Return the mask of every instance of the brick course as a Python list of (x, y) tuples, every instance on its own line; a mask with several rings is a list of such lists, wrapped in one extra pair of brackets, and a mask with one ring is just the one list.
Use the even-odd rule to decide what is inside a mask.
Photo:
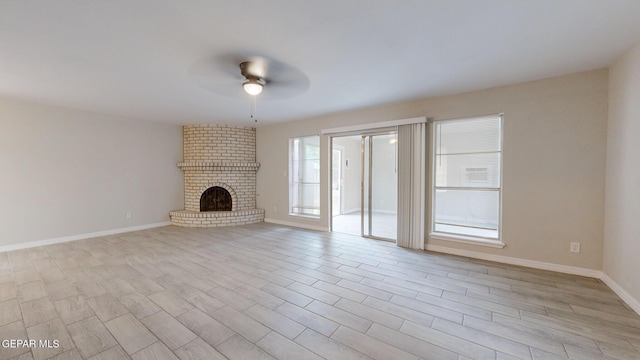
[(232, 226), (256, 223), (264, 221), (264, 209), (254, 209), (252, 210), (237, 211), (201, 212), (196, 212), (184, 210), (170, 212), (171, 221), (175, 225), (189, 227), (209, 227)]
[(240, 162), (251, 163), (255, 163), (256, 155), (255, 147), (256, 143), (256, 135), (255, 128), (245, 127), (235, 127), (226, 125), (210, 124), (205, 124), (201, 125), (187, 125), (183, 126), (184, 149), (184, 162), (189, 163), (207, 162), (212, 163)]

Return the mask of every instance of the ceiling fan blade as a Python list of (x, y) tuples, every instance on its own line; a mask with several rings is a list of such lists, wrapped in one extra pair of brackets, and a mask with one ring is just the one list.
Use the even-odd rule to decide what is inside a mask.
[[(213, 93), (229, 97), (238, 98), (248, 97), (241, 85), (247, 79), (241, 74), (243, 73), (260, 78), (265, 82), (264, 91), (258, 96), (258, 100), (278, 100), (288, 98), (302, 94), (309, 88), (310, 82), (307, 76), (295, 67), (268, 57), (256, 55), (250, 56), (239, 54), (229, 54), (223, 56), (203, 59), (193, 64), (188, 70), (188, 75), (195, 83)], [(248, 61), (246, 69), (241, 69), (240, 64)]]
[(241, 85), (244, 80), (236, 64), (231, 61), (219, 61), (215, 58), (205, 58), (195, 63), (187, 69), (189, 78), (201, 87), (213, 93), (229, 97), (240, 97), (244, 92)]
[(291, 98), (301, 94), (307, 91), (310, 84), (306, 77), (303, 79), (296, 79), (296, 81), (279, 81), (281, 80), (268, 81), (261, 95), (260, 95), (262, 100), (278, 100)]

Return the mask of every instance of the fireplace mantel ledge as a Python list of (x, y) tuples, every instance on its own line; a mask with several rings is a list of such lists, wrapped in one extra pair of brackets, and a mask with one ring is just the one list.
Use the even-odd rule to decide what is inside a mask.
[(220, 163), (210, 162), (181, 162), (176, 165), (183, 171), (188, 170), (252, 170), (257, 171), (260, 166), (260, 163), (238, 162), (224, 162)]

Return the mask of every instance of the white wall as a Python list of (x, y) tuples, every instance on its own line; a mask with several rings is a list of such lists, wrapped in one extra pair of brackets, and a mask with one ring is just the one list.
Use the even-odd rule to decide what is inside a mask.
[[(0, 98), (0, 246), (30, 242), (145, 225), (168, 221), (168, 211), (183, 208), (183, 176), (176, 163), (182, 161), (182, 131), (180, 126), (119, 119), (105, 115)], [(132, 212), (132, 219), (126, 219), (126, 212)]]
[[(604, 228), (604, 185), (607, 114), (608, 71), (604, 69), (462, 94), (360, 110), (293, 122), (259, 127), (257, 131), (257, 161), (262, 164), (257, 177), (258, 207), (266, 209), (266, 219), (328, 229), (328, 209), (329, 187), (328, 181), (329, 149), (327, 136), (321, 138), (321, 186), (323, 211), (319, 220), (303, 219), (289, 216), (283, 211), (274, 212), (272, 208), (286, 209), (288, 189), (287, 177), (283, 175), (287, 168), (287, 138), (320, 133), (321, 129), (424, 116), (445, 119), (504, 113), (503, 240), (507, 245), (501, 249), (434, 240), (428, 243), (453, 249), (473, 251), (489, 254), (599, 270), (602, 265), (602, 248)], [(582, 254), (569, 253), (569, 242), (582, 242)]]
[(603, 271), (640, 304), (640, 281), (637, 276), (640, 272), (640, 121), (640, 42), (610, 67), (609, 93), (609, 117), (607, 145), (605, 220)]

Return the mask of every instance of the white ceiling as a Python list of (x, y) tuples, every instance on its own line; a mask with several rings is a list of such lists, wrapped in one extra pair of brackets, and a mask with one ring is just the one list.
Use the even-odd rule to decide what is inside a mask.
[[(87, 110), (130, 118), (180, 124), (211, 122), (250, 125), (250, 100), (240, 90), (241, 80), (228, 76), (198, 79), (197, 65), (227, 61), (251, 55), (260, 55), (280, 61), (300, 71), (308, 80), (308, 89), (296, 96), (273, 100), (266, 95), (257, 99), (257, 114), (261, 124), (265, 124), (384, 104), (463, 92), (605, 67), (640, 39), (640, 1), (636, 0), (238, 0), (221, 1), (204, 0), (4, 0), (0, 2), (0, 96)], [(234, 89), (227, 94), (202, 85), (209, 80)]]

